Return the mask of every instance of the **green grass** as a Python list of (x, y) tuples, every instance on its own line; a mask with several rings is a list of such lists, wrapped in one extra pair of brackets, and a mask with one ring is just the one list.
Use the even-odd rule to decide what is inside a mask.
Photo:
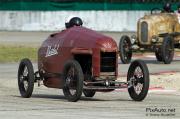
[(37, 61), (37, 50), (39, 49), (31, 47), (19, 46), (12, 46), (0, 45), (0, 63), (13, 62), (18, 62), (22, 59), (24, 58), (28, 58), (33, 61)]

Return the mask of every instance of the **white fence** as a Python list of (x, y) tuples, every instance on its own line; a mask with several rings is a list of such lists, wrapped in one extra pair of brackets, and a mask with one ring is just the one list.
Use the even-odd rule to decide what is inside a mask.
[(137, 20), (145, 14), (149, 14), (149, 11), (51, 11), (46, 12), (42, 11), (0, 11), (0, 30), (17, 31), (55, 31), (63, 29), (64, 27), (65, 20), (70, 16), (76, 16), (81, 17), (84, 23), (84, 26), (95, 30), (102, 31), (136, 31), (137, 25)]

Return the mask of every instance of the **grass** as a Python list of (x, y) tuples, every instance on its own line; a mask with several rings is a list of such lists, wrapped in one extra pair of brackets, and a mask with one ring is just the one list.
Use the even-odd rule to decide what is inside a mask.
[[(23, 46), (7, 45), (0, 45), (0, 63), (4, 63), (19, 62), (21, 59), (25, 58), (29, 58), (31, 61), (36, 62), (37, 60), (37, 54), (38, 48), (33, 47)], [(145, 52), (135, 52), (138, 53), (147, 53)], [(176, 48), (176, 52), (180, 52), (180, 50), (177, 50)]]
[(0, 63), (13, 62), (18, 62), (22, 59), (24, 58), (28, 58), (33, 61), (37, 61), (37, 53), (38, 49), (33, 47), (18, 46), (0, 45)]

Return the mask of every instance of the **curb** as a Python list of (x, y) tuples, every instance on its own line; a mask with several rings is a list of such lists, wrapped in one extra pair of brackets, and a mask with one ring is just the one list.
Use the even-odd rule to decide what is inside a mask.
[[(162, 87), (152, 87), (154, 86), (150, 87), (148, 93), (162, 94), (173, 94), (180, 95), (180, 94), (177, 90), (171, 89), (166, 89)], [(127, 88), (123, 88), (121, 89), (117, 89), (114, 91), (121, 92), (128, 92)]]
[[(155, 73), (150, 73), (150, 75), (158, 75), (171, 74), (179, 73), (179, 71), (163, 71)], [(124, 77), (122, 78), (127, 77), (127, 74), (119, 74), (117, 78), (117, 80), (121, 80), (121, 77)]]

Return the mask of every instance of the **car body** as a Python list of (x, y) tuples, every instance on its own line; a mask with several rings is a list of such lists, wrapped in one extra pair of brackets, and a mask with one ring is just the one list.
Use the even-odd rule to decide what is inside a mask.
[[(150, 12), (153, 14), (147, 15), (146, 15), (138, 20), (137, 27), (137, 35), (131, 38), (127, 36), (123, 36), (121, 40), (123, 39), (134, 41), (130, 43), (129, 42), (129, 46), (130, 50), (128, 50), (130, 54), (128, 58), (124, 60), (123, 58), (124, 56), (121, 55), (124, 64), (125, 63), (129, 63), (130, 60), (132, 55), (132, 51), (144, 50), (145, 51), (151, 51), (155, 52), (156, 57), (158, 61), (162, 61), (166, 64), (170, 64), (173, 59), (174, 53), (174, 48), (179, 48), (180, 36), (180, 14), (176, 13), (168, 13), (164, 12), (156, 13)], [(132, 47), (134, 46), (132, 45), (137, 45), (136, 49)], [(121, 49), (120, 53), (121, 51), (123, 54), (122, 47)]]
[[(114, 80), (117, 78), (117, 64), (118, 60), (116, 54), (117, 56), (117, 46), (115, 41), (111, 38), (98, 33), (86, 28), (80, 27), (77, 26), (63, 31), (59, 33), (50, 35), (48, 39), (44, 41), (38, 53), (38, 65), (39, 69), (46, 73), (54, 72), (55, 73), (59, 73), (63, 71), (63, 69), (64, 65), (67, 60), (76, 59), (80, 64), (82, 67), (86, 62), (88, 63), (89, 62), (92, 68), (92, 73), (93, 77), (104, 77), (104, 79), (111, 78)], [(53, 55), (50, 55), (47, 53), (54, 49), (54, 50), (57, 50), (57, 54)], [(53, 78), (44, 83), (48, 86), (48, 81), (52, 81), (55, 80), (60, 81), (59, 79), (55, 79)], [(102, 63), (101, 60), (104, 60), (104, 62), (107, 62), (107, 66), (99, 65)], [(53, 88), (56, 84), (58, 88), (59, 87), (61, 83), (59, 82), (52, 86)], [(106, 55), (106, 58), (102, 57)], [(108, 57), (112, 57), (109, 60)]]
[[(157, 45), (161, 45), (163, 41), (163, 37), (165, 37), (167, 35), (177, 35), (174, 33), (180, 32), (180, 26), (178, 18), (178, 15), (174, 13), (157, 13), (159, 14), (145, 15), (143, 18), (139, 19), (138, 23), (137, 38), (138, 42), (140, 46), (144, 46), (151, 47), (151, 46), (153, 43), (157, 43)], [(174, 44), (179, 44), (180, 38), (178, 35), (176, 36), (174, 36)], [(157, 42), (156, 40), (157, 37)]]
[[(62, 89), (65, 96), (68, 100), (74, 102), (80, 99), (83, 92), (86, 97), (93, 97), (97, 91), (105, 92), (112, 91), (118, 88), (128, 88), (129, 93), (132, 99), (138, 101), (143, 100), (146, 96), (148, 91), (149, 85), (149, 73), (148, 69), (146, 65), (143, 61), (138, 60), (133, 62), (129, 68), (127, 82), (123, 82), (117, 81), (118, 73), (118, 50), (116, 42), (111, 38), (100, 33), (84, 27), (80, 26), (74, 26), (74, 27), (66, 29), (58, 33), (52, 34), (44, 41), (39, 49), (38, 54), (38, 71), (34, 72), (32, 64), (30, 60), (26, 58), (21, 60), (19, 67), (18, 74), (18, 81), (19, 89), (21, 96), (26, 98), (31, 97), (33, 90), (35, 81), (36, 83), (37, 81), (39, 85), (41, 80), (45, 86), (51, 88), (55, 88)], [(140, 93), (139, 92), (136, 96), (135, 87), (142, 86)]]

